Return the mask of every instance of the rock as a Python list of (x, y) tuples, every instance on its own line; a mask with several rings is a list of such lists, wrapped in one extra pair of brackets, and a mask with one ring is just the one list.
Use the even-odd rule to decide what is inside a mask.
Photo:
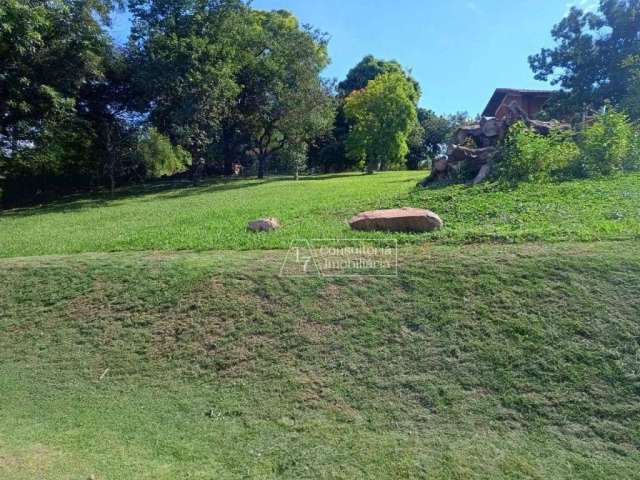
[(375, 230), (395, 232), (429, 232), (442, 227), (443, 223), (440, 217), (436, 214), (428, 210), (413, 208), (400, 208), (402, 209), (379, 210), (360, 213), (352, 218), (349, 223), (352, 229), (358, 230), (371, 231)]
[(278, 220), (274, 218), (264, 218), (249, 222), (247, 227), (249, 231), (256, 232), (260, 232), (277, 230), (280, 226)]

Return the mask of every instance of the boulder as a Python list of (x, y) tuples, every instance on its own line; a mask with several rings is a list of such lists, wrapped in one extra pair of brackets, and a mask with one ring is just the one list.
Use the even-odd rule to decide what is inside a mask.
[(256, 232), (260, 232), (277, 230), (280, 226), (278, 220), (274, 218), (264, 218), (249, 222), (247, 227), (249, 231)]
[(349, 222), (350, 227), (355, 230), (374, 231), (407, 232), (429, 232), (442, 227), (443, 223), (440, 217), (436, 214), (428, 210), (413, 208), (403, 208), (399, 209), (380, 210), (364, 212), (353, 217)]

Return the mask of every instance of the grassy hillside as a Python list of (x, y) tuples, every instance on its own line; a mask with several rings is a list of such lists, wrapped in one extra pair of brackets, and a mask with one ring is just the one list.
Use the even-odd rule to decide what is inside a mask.
[(137, 253), (0, 259), (0, 479), (134, 478), (138, 479), (211, 478), (481, 478), (640, 479), (640, 245), (636, 242), (549, 245), (409, 247), (400, 252), (400, 277), (359, 279), (281, 278), (276, 275), (285, 252)]
[[(396, 172), (371, 176), (344, 175), (302, 180), (241, 180), (190, 187), (158, 185), (122, 191), (115, 197), (73, 198), (50, 206), (2, 212), (0, 221), (0, 322), (0, 479), (95, 479), (256, 478), (595, 479), (640, 478), (640, 203), (640, 175), (503, 189), (491, 185), (415, 190), (420, 173)], [(436, 234), (376, 236), (401, 242), (399, 277), (323, 278), (278, 276), (289, 242), (299, 238), (357, 238), (344, 221), (361, 209), (420, 205), (440, 213), (447, 226)], [(284, 226), (280, 232), (254, 235), (244, 231), (247, 220), (266, 215), (280, 217)]]
[[(640, 175), (629, 175), (600, 180), (579, 181), (546, 185), (523, 185), (510, 191), (488, 185), (470, 189), (460, 186), (429, 190), (415, 190), (415, 183), (425, 175), (419, 172), (391, 172), (369, 176), (357, 174), (311, 178), (300, 181), (273, 179), (262, 182), (254, 180), (237, 180), (194, 187), (172, 188), (160, 185), (123, 190), (114, 199), (107, 196), (72, 199), (45, 207), (0, 212), (0, 253), (2, 257), (90, 252), (148, 250), (278, 249), (287, 247), (291, 240), (302, 238), (351, 238), (359, 236), (351, 232), (345, 222), (354, 214), (365, 209), (405, 206), (427, 207), (443, 216), (446, 228), (435, 234), (393, 236), (402, 242), (422, 244), (425, 240), (452, 243), (487, 241), (578, 240), (634, 239), (640, 237)], [(277, 234), (253, 235), (245, 231), (247, 221), (264, 216), (275, 216), (281, 219), (284, 227)]]

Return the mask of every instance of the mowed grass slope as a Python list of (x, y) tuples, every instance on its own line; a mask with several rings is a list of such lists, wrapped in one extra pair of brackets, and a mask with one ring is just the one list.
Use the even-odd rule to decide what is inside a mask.
[[(386, 234), (353, 233), (345, 222), (353, 215), (366, 209), (412, 206), (432, 209), (443, 217), (446, 227), (435, 234), (391, 236), (403, 243), (444, 242), (449, 243), (534, 241), (640, 239), (640, 175), (636, 174), (604, 179), (541, 185), (525, 184), (511, 190), (488, 185), (471, 188), (456, 186), (425, 190), (415, 188), (416, 183), (426, 175), (422, 172), (390, 172), (370, 176), (351, 174), (310, 178), (299, 181), (278, 179), (213, 182), (197, 187), (183, 186), (179, 188), (160, 184), (121, 190), (113, 199), (107, 195), (71, 199), (44, 207), (12, 210), (0, 213), (0, 257), (93, 252), (159, 250), (243, 250), (287, 248), (292, 240), (390, 237)], [(246, 231), (247, 221), (266, 216), (277, 216), (284, 225), (279, 232), (266, 235), (253, 235)]]
[(542, 479), (640, 479), (640, 243), (627, 241), (606, 243), (408, 247), (401, 250), (399, 278), (281, 278), (277, 274), (285, 252), (123, 253), (0, 260), (0, 479), (134, 478), (139, 479), (307, 478)]

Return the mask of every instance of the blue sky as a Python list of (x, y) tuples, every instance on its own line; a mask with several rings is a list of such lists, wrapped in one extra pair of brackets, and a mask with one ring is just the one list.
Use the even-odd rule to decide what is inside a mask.
[[(598, 0), (280, 0), (253, 0), (253, 7), (260, 9), (285, 9), (294, 13), (300, 20), (328, 33), (331, 39), (329, 47), (332, 63), (323, 74), (328, 77), (343, 79), (350, 68), (368, 53), (386, 59), (394, 59), (413, 72), (414, 77), (420, 82), (423, 92), (421, 106), (443, 113), (466, 111), (474, 115), (483, 109), (494, 89), (498, 87), (529, 88), (548, 88), (546, 84), (534, 80), (527, 61), (528, 55), (536, 53), (544, 46), (552, 46), (550, 30), (568, 11), (572, 4), (588, 9), (594, 9)], [(119, 41), (127, 37), (128, 21), (126, 14), (120, 14), (113, 27), (114, 35)]]

